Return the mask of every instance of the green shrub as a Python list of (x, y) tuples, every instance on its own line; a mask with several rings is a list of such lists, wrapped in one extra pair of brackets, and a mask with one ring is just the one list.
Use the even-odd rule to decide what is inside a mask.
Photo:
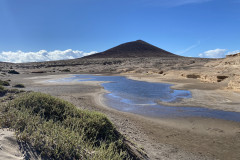
[(4, 96), (7, 92), (7, 90), (2, 86), (0, 86), (0, 96)]
[(4, 106), (0, 107), (2, 113), (0, 119), (0, 125), (3, 127), (10, 127), (15, 129), (19, 141), (30, 143), (44, 156), (55, 159), (120, 159), (129, 159), (129, 154), (123, 142), (123, 138), (116, 130), (112, 123), (108, 120), (106, 116), (100, 113), (87, 111), (78, 109), (73, 105), (60, 99), (41, 93), (26, 93)]
[(5, 86), (10, 86), (9, 82), (8, 81), (4, 81), (0, 80), (0, 85)]
[(60, 70), (63, 72), (70, 72), (70, 69), (68, 68), (66, 69)]
[(19, 93), (26, 92), (24, 90), (14, 89), (8, 89), (7, 92), (10, 93), (18, 94)]
[(24, 88), (26, 87), (22, 84), (17, 84), (12, 87), (20, 88)]
[(11, 74), (18, 74), (20, 73), (14, 70), (9, 70), (8, 73)]

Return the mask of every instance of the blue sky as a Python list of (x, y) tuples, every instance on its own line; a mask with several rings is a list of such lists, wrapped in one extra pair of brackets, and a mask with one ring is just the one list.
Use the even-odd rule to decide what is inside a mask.
[[(29, 61), (37, 61), (75, 58), (90, 54), (94, 51), (100, 52), (122, 43), (141, 39), (168, 51), (185, 56), (200, 57), (222, 57), (226, 54), (240, 52), (240, 28), (240, 0), (0, 0), (0, 61), (22, 62)], [(38, 59), (34, 59), (34, 54), (39, 55)], [(57, 58), (50, 58), (58, 55)]]

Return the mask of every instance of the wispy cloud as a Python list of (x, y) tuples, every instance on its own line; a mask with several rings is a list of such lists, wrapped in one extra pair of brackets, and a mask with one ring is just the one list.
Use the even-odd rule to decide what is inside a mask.
[(182, 5), (191, 4), (203, 3), (211, 1), (212, 0), (175, 0), (175, 2), (174, 2), (176, 6)]
[(200, 45), (200, 41), (199, 40), (196, 44), (192, 45), (185, 49), (180, 51), (176, 52), (176, 54), (182, 54), (186, 53)]
[(41, 50), (37, 52), (31, 52), (15, 51), (17, 52), (9, 51), (4, 51), (0, 53), (0, 61), (5, 62), (19, 63), (30, 62), (50, 61), (57, 60), (69, 59), (73, 59), (78, 58), (96, 53), (98, 52), (94, 51), (88, 53), (81, 51), (77, 50), (67, 49), (68, 50), (60, 51), (62, 50), (57, 50), (51, 51)]
[(154, 5), (163, 6), (170, 7), (183, 6), (181, 5), (196, 4), (208, 2), (213, 0), (143, 0), (141, 1), (147, 4)]

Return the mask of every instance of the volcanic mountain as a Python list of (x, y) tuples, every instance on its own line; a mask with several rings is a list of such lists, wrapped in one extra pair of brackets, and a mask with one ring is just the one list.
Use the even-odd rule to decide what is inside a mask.
[(181, 57), (179, 56), (174, 54), (159, 48), (141, 40), (136, 40), (138, 41), (134, 41), (122, 44), (107, 50), (103, 52), (98, 53), (91, 55), (83, 57), (84, 58), (129, 58), (148, 57)]

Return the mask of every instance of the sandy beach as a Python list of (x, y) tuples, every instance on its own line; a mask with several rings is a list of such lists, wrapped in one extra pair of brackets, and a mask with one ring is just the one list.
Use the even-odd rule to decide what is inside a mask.
[[(76, 81), (69, 83), (55, 81), (60, 78), (71, 77), (73, 74), (47, 75), (48, 74), (42, 76), (31, 74), (33, 75), (24, 75), (12, 76), (11, 78), (14, 83), (20, 82), (26, 85), (26, 90), (29, 90), (46, 93), (53, 95), (68, 101), (80, 108), (102, 112), (107, 115), (117, 128), (131, 143), (134, 147), (143, 150), (149, 158), (143, 157), (143, 159), (195, 159), (240, 159), (240, 154), (239, 150), (240, 146), (240, 123), (228, 121), (223, 120), (206, 118), (198, 118), (194, 117), (190, 118), (179, 118), (171, 119), (155, 118), (146, 117), (130, 113), (120, 112), (105, 105), (103, 95), (106, 92), (102, 86), (99, 85), (103, 82), (76, 82)], [(211, 90), (195, 89), (192, 99), (193, 104), (197, 101), (201, 101), (194, 93), (202, 93), (202, 94), (209, 97), (209, 99), (205, 99), (204, 106), (214, 106), (205, 104), (214, 104), (211, 100), (210, 96), (219, 96), (221, 99), (221, 94), (216, 94), (215, 90)], [(225, 110), (240, 111), (233, 105), (232, 109), (216, 106), (220, 109)], [(187, 85), (190, 85), (189, 81), (185, 87), (182, 81), (182, 88), (187, 89)], [(150, 81), (164, 82), (154, 78)], [(178, 84), (172, 87), (180, 88), (180, 81)], [(149, 79), (143, 79), (142, 77), (138, 79), (149, 81)], [(184, 100), (181, 105), (188, 102)], [(131, 78), (137, 79), (132, 76)], [(192, 92), (191, 88), (188, 89)], [(208, 93), (207, 96), (204, 92)]]

